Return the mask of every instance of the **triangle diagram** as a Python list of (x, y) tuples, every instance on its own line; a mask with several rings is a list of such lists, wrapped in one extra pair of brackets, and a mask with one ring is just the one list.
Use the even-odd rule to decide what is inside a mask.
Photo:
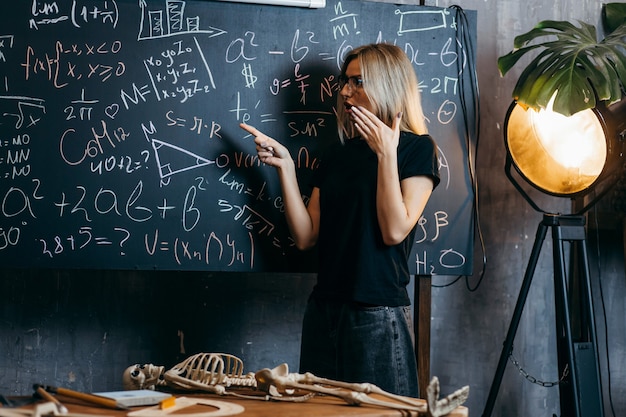
[(214, 161), (207, 159), (187, 150), (169, 143), (155, 139), (151, 139), (152, 145), (159, 170), (160, 178), (164, 179), (170, 176), (215, 163)]

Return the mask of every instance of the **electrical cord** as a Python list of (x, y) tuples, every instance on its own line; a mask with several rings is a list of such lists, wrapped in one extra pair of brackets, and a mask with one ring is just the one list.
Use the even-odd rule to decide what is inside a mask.
[[(600, 238), (598, 218), (597, 206), (594, 206), (594, 214), (596, 238), (596, 242), (597, 270), (598, 276), (599, 294), (602, 310), (605, 335), (605, 353), (607, 364), (607, 380), (608, 384), (607, 391), (612, 414), (614, 417), (616, 416), (612, 396), (612, 389), (611, 370), (610, 361), (608, 327), (608, 321), (602, 283), (601, 259)], [(595, 314), (594, 319), (595, 321)]]
[[(467, 289), (472, 293), (478, 289), (485, 275), (487, 260), (486, 250), (479, 212), (478, 183), (475, 171), (475, 166), (479, 142), (480, 122), (479, 88), (476, 70), (475, 51), (471, 35), (468, 30), (469, 24), (466, 14), (460, 6), (454, 5), (449, 7), (455, 11), (454, 20), (457, 26), (457, 36), (455, 44), (459, 77), (459, 96), (463, 119), (467, 152), (468, 169), (474, 198), (473, 215), (475, 224), (474, 231), (474, 240), (478, 239), (482, 254), (482, 268), (477, 283), (472, 287), (469, 282), (470, 276), (460, 275), (450, 282), (442, 285), (431, 285), (436, 288), (444, 288), (454, 284), (464, 277)], [(473, 119), (471, 124), (466, 94), (465, 73), (469, 74), (470, 81), (471, 103), (473, 107)], [(465, 63), (470, 71), (465, 71), (464, 67)], [(472, 149), (472, 138), (474, 138), (474, 146)], [(468, 58), (466, 63), (463, 58)]]

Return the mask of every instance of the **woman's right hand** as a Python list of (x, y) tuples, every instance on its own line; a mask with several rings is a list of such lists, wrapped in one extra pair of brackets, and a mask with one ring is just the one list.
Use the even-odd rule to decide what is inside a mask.
[(241, 122), (240, 127), (254, 136), (257, 151), (260, 160), (264, 163), (277, 168), (282, 191), (287, 223), (296, 246), (300, 249), (307, 249), (313, 246), (317, 241), (319, 230), (319, 189), (314, 188), (310, 197), (308, 207), (304, 202), (299, 187), (295, 170), (295, 164), (287, 148), (274, 139), (264, 134), (252, 126)]
[(254, 136), (254, 140), (256, 144), (256, 149), (260, 159), (264, 163), (279, 168), (284, 167), (287, 161), (292, 162), (288, 149), (272, 138), (266, 135), (252, 126), (244, 123), (240, 123), (240, 127), (249, 133)]

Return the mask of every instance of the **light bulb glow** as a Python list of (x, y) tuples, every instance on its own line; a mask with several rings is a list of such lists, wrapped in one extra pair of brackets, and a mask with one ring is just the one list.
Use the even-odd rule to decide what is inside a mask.
[(593, 110), (585, 110), (568, 117), (551, 110), (551, 102), (547, 109), (540, 110), (526, 109), (519, 105), (515, 105), (510, 112), (507, 122), (507, 147), (510, 155), (517, 168), (530, 183), (544, 191), (558, 195), (572, 195), (589, 188), (601, 174), (607, 159), (608, 151), (605, 135), (602, 125)]
[(606, 152), (606, 143), (603, 130), (592, 110), (582, 111), (568, 117), (555, 112), (549, 108), (538, 111), (530, 110), (529, 119), (535, 130), (537, 138), (548, 154), (552, 156), (555, 162), (566, 168), (578, 170), (581, 175), (599, 175), (604, 165)]

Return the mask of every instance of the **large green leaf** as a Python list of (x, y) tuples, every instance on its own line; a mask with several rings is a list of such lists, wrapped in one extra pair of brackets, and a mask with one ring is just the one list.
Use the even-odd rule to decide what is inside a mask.
[(602, 12), (602, 16), (603, 26), (606, 32), (610, 33), (626, 22), (626, 3), (608, 3), (604, 5)]
[[(498, 59), (498, 68), (504, 76), (523, 56), (532, 51), (541, 50), (522, 72), (513, 91), (513, 98), (523, 105), (536, 109), (545, 108), (556, 92), (553, 110), (568, 116), (582, 110), (595, 107), (597, 100), (612, 103), (621, 100), (626, 86), (626, 49), (624, 41), (626, 37), (626, 23), (619, 26), (602, 41), (598, 42), (595, 27), (581, 21), (578, 27), (569, 22), (548, 20), (541, 22), (530, 31), (515, 38), (513, 50)], [(551, 38), (540, 43), (536, 40), (546, 37)]]

